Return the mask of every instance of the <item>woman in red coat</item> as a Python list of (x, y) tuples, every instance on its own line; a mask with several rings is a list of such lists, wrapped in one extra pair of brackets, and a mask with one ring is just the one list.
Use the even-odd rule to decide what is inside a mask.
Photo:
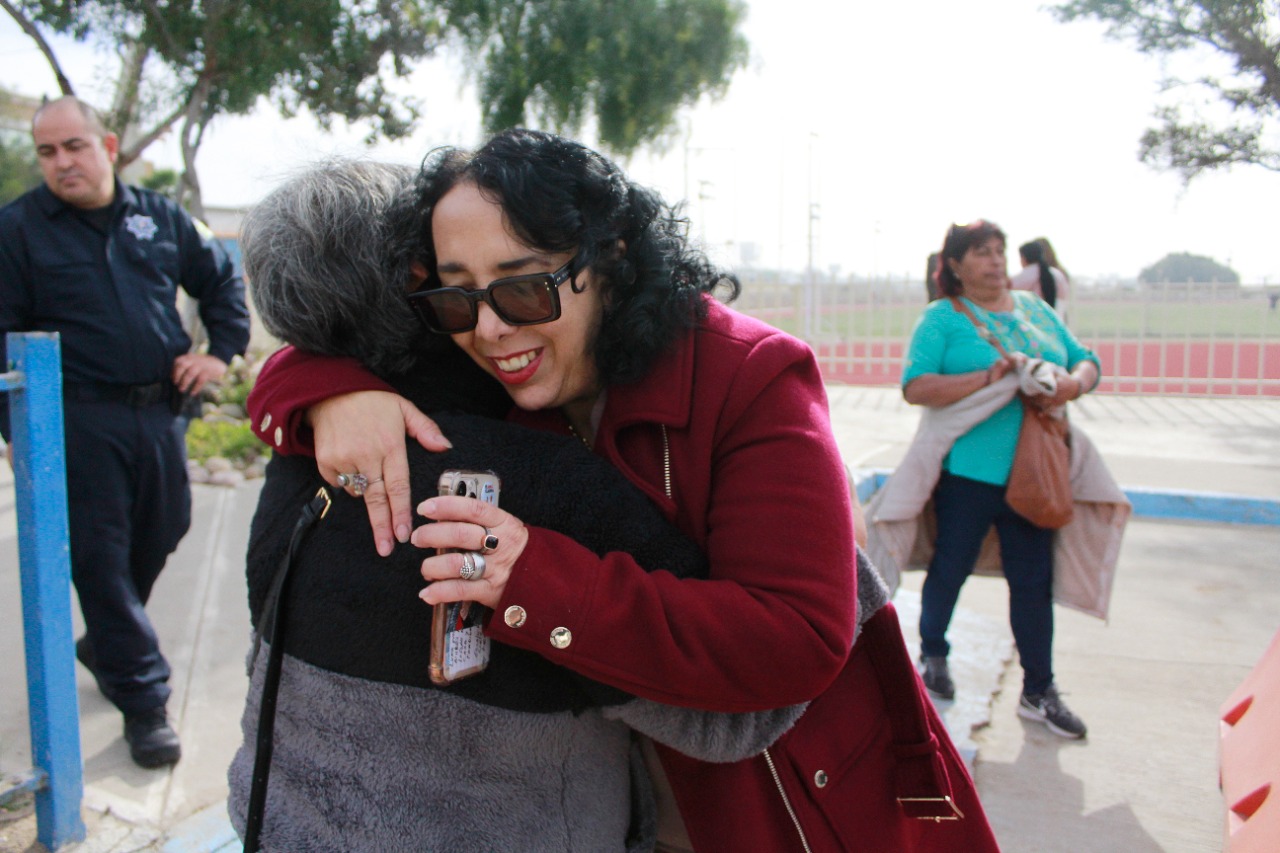
[[(416, 203), (422, 214), (425, 282), (409, 299), (429, 329), (447, 335), (506, 388), (515, 403), (512, 420), (578, 436), (647, 493), (709, 556), (710, 577), (690, 580), (642, 569), (625, 553), (597, 554), (482, 502), (453, 497), (427, 499), (416, 510), (432, 522), (412, 532), (413, 544), (439, 551), (423, 561), (424, 602), (469, 600), (495, 608), (488, 635), (648, 699), (715, 711), (753, 711), (811, 702), (796, 726), (761, 756), (733, 764), (709, 764), (657, 747), (651, 767), (659, 791), (675, 795), (661, 837), (663, 850), (939, 851), (997, 849), (969, 778), (913, 671), (890, 605), (865, 622), (858, 643), (851, 499), (830, 426), (823, 382), (807, 345), (729, 309), (709, 296), (718, 283), (738, 287), (686, 244), (684, 222), (655, 195), (633, 184), (609, 161), (580, 145), (551, 135), (520, 130), (499, 134), (477, 152), (441, 151), (425, 166)], [(380, 550), (408, 537), (402, 429), (431, 443), (434, 426), (356, 366), (286, 350), (265, 369), (250, 403), (259, 434), (280, 449), (298, 449), (313, 433), (321, 474), (333, 483), (359, 490), (368, 502)]]

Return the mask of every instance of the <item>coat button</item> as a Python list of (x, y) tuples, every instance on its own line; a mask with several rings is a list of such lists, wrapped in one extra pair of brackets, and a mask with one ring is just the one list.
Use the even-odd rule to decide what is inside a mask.
[(827, 773), (822, 770), (818, 770), (814, 775), (814, 779), (815, 785), (819, 788), (823, 788), (828, 784), (829, 778)]
[(504, 612), (504, 620), (507, 625), (512, 628), (519, 628), (525, 624), (527, 617), (527, 613), (523, 607), (516, 605), (511, 605)]
[(558, 649), (565, 649), (572, 643), (572, 635), (570, 629), (563, 627), (558, 627), (551, 632), (550, 641), (553, 646)]

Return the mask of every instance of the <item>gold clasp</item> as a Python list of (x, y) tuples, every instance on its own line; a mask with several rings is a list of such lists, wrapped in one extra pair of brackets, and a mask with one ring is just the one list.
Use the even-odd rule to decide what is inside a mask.
[(960, 811), (950, 796), (942, 797), (898, 797), (897, 801), (901, 804), (912, 803), (945, 803), (952, 810), (952, 815), (916, 815), (915, 819), (932, 820), (936, 822), (960, 820), (964, 818), (964, 814)]

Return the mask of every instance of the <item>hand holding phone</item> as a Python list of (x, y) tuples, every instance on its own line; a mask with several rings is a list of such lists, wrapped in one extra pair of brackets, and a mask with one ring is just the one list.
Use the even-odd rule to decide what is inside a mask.
[[(483, 632), (484, 622), (490, 611), (487, 607), (468, 601), (438, 603), (434, 606), (433, 613), (429, 676), (433, 683), (445, 685), (483, 671), (490, 660), (491, 641)], [(452, 469), (442, 473), (438, 482), (438, 494), (470, 497), (497, 506), (501, 481), (495, 473)]]

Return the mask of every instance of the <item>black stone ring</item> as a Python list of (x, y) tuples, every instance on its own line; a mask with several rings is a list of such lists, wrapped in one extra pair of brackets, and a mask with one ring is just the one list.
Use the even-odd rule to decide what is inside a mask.
[(489, 554), (498, 548), (500, 541), (498, 536), (492, 533), (489, 528), (483, 527), (485, 534), (482, 544), (480, 554)]

